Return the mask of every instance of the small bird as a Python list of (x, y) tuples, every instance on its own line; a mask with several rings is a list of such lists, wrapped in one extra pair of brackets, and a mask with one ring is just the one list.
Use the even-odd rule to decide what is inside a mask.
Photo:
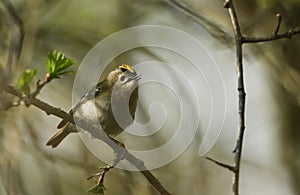
[[(99, 83), (91, 90), (87, 93), (72, 107), (68, 113), (75, 117), (90, 123), (99, 123), (106, 134), (110, 136), (115, 136), (119, 134), (128, 126), (133, 122), (137, 105), (138, 95), (138, 81), (142, 75), (138, 75), (132, 67), (126, 64), (122, 64), (117, 68), (109, 73), (105, 80)], [(69, 134), (73, 132), (78, 132), (75, 125), (64, 120), (63, 120), (57, 126), (58, 130), (49, 140), (46, 144), (47, 145), (53, 148), (57, 147), (62, 140)], [(128, 108), (129, 106), (129, 112), (131, 116), (129, 121), (127, 116), (120, 126), (116, 120), (115, 115), (119, 116), (126, 115), (126, 112), (119, 107)], [(95, 107), (96, 115), (92, 111)]]

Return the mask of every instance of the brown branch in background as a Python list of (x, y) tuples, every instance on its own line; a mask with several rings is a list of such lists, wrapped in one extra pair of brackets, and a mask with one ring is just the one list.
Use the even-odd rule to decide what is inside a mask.
[(225, 43), (223, 44), (233, 43), (233, 38), (230, 33), (221, 28), (219, 24), (213, 22), (198, 11), (194, 9), (186, 3), (182, 1), (176, 0), (161, 0), (171, 6), (173, 8), (191, 18), (192, 20), (201, 25), (201, 27), (205, 28), (207, 31), (209, 33), (216, 38), (221, 41)]
[(13, 22), (9, 27), (11, 32), (10, 34), (8, 51), (7, 64), (6, 64), (9, 71), (7, 75), (11, 75), (12, 70), (12, 66), (16, 64), (20, 56), (23, 44), (24, 37), (25, 33), (23, 22), (19, 16), (18, 16), (17, 12), (9, 0), (2, 0), (2, 2), (6, 10)]
[(1, 90), (13, 95), (18, 97), (21, 98), (22, 96), (23, 95), (12, 87), (3, 83), (0, 81), (0, 88)]
[(300, 27), (292, 29), (287, 32), (279, 34), (277, 33), (279, 32), (282, 18), (281, 14), (277, 14), (276, 17), (278, 18), (277, 25), (274, 32), (271, 36), (263, 37), (247, 37), (242, 35), (238, 19), (234, 5), (233, 0), (225, 0), (224, 7), (228, 9), (229, 14), (233, 29), (235, 42), (236, 54), (236, 59), (238, 90), (238, 134), (236, 144), (234, 151), (234, 165), (232, 166), (226, 164), (215, 160), (209, 157), (205, 158), (222, 167), (227, 169), (233, 172), (233, 188), (232, 190), (234, 195), (238, 195), (239, 193), (240, 171), (240, 167), (242, 154), (243, 144), (245, 129), (245, 108), (246, 96), (244, 83), (243, 68), (243, 56), (242, 47), (244, 43), (256, 43), (268, 41), (273, 41), (279, 39), (285, 38), (289, 38), (296, 34), (300, 33)]
[(236, 53), (236, 68), (238, 87), (237, 86), (238, 92), (238, 132), (236, 144), (234, 151), (234, 163), (233, 168), (234, 166), (233, 172), (234, 176), (233, 179), (233, 195), (239, 195), (239, 188), (240, 166), (242, 153), (243, 141), (245, 129), (245, 108), (246, 96), (244, 84), (243, 67), (243, 55), (242, 51), (243, 37), (240, 28), (238, 19), (233, 2), (232, 0), (225, 0), (224, 7), (226, 7), (228, 10), (233, 29), (235, 41)]
[(293, 35), (300, 34), (300, 27), (296, 27), (296, 28), (290, 30), (284, 33), (278, 34), (274, 34), (269, 36), (261, 37), (243, 37), (243, 43), (256, 43), (263, 42), (272, 41), (280, 39), (288, 38), (288, 39), (292, 37)]
[[(26, 100), (25, 98), (26, 105), (33, 105), (38, 108), (44, 111), (49, 115), (54, 115), (62, 119), (74, 124), (79, 127), (85, 129), (92, 134), (93, 137), (100, 139), (103, 141), (115, 151), (117, 152), (120, 151), (120, 147), (105, 134), (93, 133), (94, 132), (99, 132), (97, 127), (92, 126), (84, 121), (77, 118), (75, 118), (59, 108), (56, 108), (36, 98), (31, 95)], [(145, 166), (143, 161), (137, 158), (130, 153), (124, 148), (125, 153), (124, 158), (133, 164), (146, 178), (151, 185), (162, 195), (170, 195), (170, 194), (159, 181)], [(4, 83), (0, 82), (0, 90), (21, 98), (22, 98), (22, 94), (20, 93), (12, 87)], [(76, 125), (75, 123), (76, 120)]]
[(291, 38), (292, 36), (300, 33), (300, 27), (297, 27), (288, 31), (284, 33), (278, 34), (278, 33), (280, 29), (282, 19), (282, 15), (279, 13), (277, 13), (276, 16), (278, 20), (277, 19), (277, 24), (275, 29), (272, 35), (264, 37), (246, 37), (248, 36), (243, 37), (243, 43), (256, 43), (263, 42), (272, 41), (285, 38)]

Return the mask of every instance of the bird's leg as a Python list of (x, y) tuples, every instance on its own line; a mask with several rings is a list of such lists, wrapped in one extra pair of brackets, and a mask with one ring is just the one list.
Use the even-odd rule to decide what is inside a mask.
[(125, 144), (109, 136), (111, 140), (115, 142), (118, 146), (121, 146), (114, 149), (115, 158), (114, 161), (118, 162), (116, 163), (117, 165), (119, 161), (123, 160), (125, 157), (127, 153), (127, 148), (126, 150)]
[(117, 140), (110, 136), (108, 137), (118, 145), (123, 148), (126, 148), (124, 143), (121, 142)]
[[(127, 150), (123, 147), (118, 147), (119, 149), (115, 151), (116, 156), (115, 157), (111, 164), (104, 167), (101, 167), (102, 171), (98, 173), (94, 174), (86, 179), (88, 180), (94, 177), (98, 177), (98, 179), (96, 185), (89, 189), (88, 192), (104, 192), (105, 188), (106, 189), (104, 185), (104, 178), (106, 173), (113, 168), (122, 160), (123, 160), (126, 154)], [(116, 140), (112, 138), (113, 141), (117, 141)], [(117, 142), (120, 143), (122, 142)]]

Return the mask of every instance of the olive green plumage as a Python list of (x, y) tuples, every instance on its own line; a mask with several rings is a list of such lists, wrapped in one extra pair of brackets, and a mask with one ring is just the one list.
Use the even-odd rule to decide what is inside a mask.
[[(141, 77), (129, 66), (123, 63), (121, 66), (109, 73), (107, 77), (104, 81), (100, 82), (90, 91), (86, 95), (82, 97), (80, 101), (75, 104), (68, 113), (87, 122), (96, 124), (99, 123), (106, 134), (111, 136), (115, 136), (119, 134), (129, 125), (133, 122), (137, 104), (138, 96), (138, 81)], [(75, 125), (63, 120), (57, 126), (58, 130), (49, 140), (46, 145), (52, 146), (54, 148), (69, 134), (77, 131)], [(116, 117), (121, 124), (116, 122)], [(96, 115), (92, 110), (96, 109)], [(132, 116), (130, 117), (126, 116), (127, 114)], [(129, 113), (125, 112), (129, 110)]]

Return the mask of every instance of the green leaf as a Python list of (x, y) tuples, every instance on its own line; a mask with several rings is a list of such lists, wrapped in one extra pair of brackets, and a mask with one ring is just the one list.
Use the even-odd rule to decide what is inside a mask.
[(63, 71), (74, 64), (74, 62), (72, 59), (68, 58), (61, 52), (55, 50), (53, 51), (48, 53), (48, 56), (46, 66), (47, 71), (50, 75), (50, 79), (59, 78), (60, 78), (60, 75), (62, 75), (74, 73), (73, 71)]
[(60, 72), (59, 75), (62, 75), (73, 74), (76, 72), (74, 71), (63, 71), (65, 72)]
[(104, 191), (107, 189), (102, 185), (96, 185), (87, 190), (87, 192), (88, 192), (96, 194), (105, 195)]
[(36, 69), (28, 69), (24, 71), (21, 75), (15, 87), (16, 89), (22, 93), (26, 94), (26, 95), (30, 93), (30, 88), (29, 86), (34, 77), (35, 77), (36, 73)]

